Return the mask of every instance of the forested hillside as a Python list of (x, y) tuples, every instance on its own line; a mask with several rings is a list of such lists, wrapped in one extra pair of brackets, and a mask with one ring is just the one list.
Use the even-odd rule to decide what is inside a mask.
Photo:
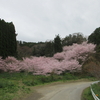
[(60, 52), (61, 52), (63, 47), (65, 46), (69, 46), (74, 44), (73, 43), (81, 44), (82, 42), (87, 41), (86, 37), (83, 37), (85, 36), (81, 33), (75, 33), (71, 34), (67, 36), (64, 37), (66, 38), (61, 38), (60, 35), (56, 35), (54, 39), (49, 41), (41, 42), (35, 43), (37, 42), (31, 42), (19, 41), (17, 42), (17, 46), (19, 58), (24, 57), (35, 56), (39, 57), (40, 56), (52, 57), (55, 53)]

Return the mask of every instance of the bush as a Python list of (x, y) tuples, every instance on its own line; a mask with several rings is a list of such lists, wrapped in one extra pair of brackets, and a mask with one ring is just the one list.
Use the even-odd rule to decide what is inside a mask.
[(73, 74), (69, 73), (66, 73), (63, 75), (63, 79), (66, 80), (76, 79), (76, 78)]
[(38, 84), (39, 83), (35, 80), (23, 80), (23, 84), (24, 84), (28, 86), (33, 86)]
[(14, 83), (10, 81), (4, 80), (0, 80), (0, 88), (4, 88), (8, 87), (12, 88), (10, 87), (14, 86)]

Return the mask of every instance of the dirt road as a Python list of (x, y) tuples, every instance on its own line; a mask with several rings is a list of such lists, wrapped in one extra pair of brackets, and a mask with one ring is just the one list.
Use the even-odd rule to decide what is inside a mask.
[(89, 86), (92, 82), (73, 82), (75, 81), (68, 83), (60, 83), (54, 84), (43, 86), (41, 86), (35, 89), (36, 91), (34, 94), (25, 99), (26, 100), (81, 100), (81, 96), (83, 89), (84, 89)]

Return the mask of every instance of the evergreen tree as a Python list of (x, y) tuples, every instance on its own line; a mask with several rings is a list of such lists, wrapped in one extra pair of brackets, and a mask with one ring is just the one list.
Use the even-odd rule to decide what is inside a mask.
[(62, 52), (62, 45), (61, 40), (59, 35), (57, 35), (54, 39), (54, 51), (55, 53), (60, 52)]
[(47, 43), (46, 41), (45, 50), (45, 56), (48, 57), (52, 57), (54, 53), (54, 45), (53, 41), (48, 41)]
[(88, 41), (89, 43), (93, 43), (99, 45), (100, 45), (100, 27), (98, 28), (96, 28), (94, 32), (88, 37)]
[(17, 50), (16, 52), (17, 46), (16, 39), (15, 28), (12, 22), (11, 23), (5, 22), (5, 21), (0, 19), (0, 57), (1, 55), (3, 59), (4, 59), (9, 56), (13, 56), (16, 57), (17, 55)]

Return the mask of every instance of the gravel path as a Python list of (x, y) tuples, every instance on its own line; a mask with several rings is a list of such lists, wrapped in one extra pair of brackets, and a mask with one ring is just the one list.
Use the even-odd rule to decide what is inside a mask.
[(92, 82), (71, 82), (69, 83), (57, 83), (49, 85), (41, 86), (35, 88), (35, 92), (25, 99), (23, 100), (81, 100), (81, 96), (82, 92), (84, 89), (85, 88), (89, 86)]

